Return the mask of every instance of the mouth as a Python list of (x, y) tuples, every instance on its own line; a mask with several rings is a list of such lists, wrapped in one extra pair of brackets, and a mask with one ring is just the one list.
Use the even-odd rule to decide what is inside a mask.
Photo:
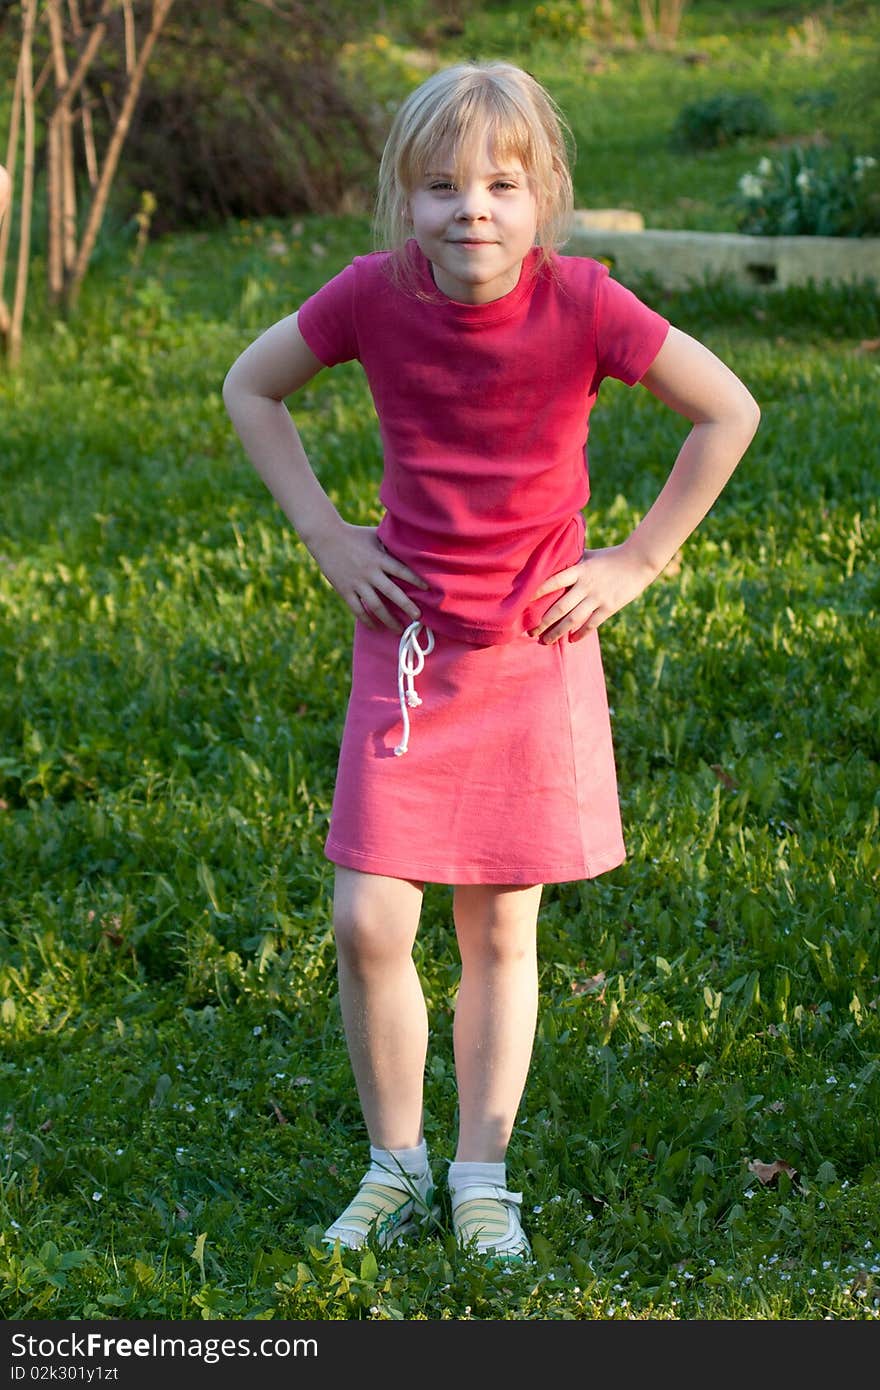
[(463, 239), (449, 239), (452, 245), (475, 246), (485, 246), (497, 244), (498, 243), (483, 239), (469, 238)]

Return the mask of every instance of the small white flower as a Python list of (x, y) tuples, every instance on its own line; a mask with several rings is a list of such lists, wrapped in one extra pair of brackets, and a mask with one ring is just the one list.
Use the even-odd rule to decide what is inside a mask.
[(757, 168), (757, 173), (763, 178), (768, 177), (773, 171), (773, 166), (772, 161), (764, 155), (759, 162)]
[(13, 1228), (17, 1230), (21, 1228), (18, 1222), (14, 1219), (10, 1219), (10, 1223)]
[(186, 1112), (193, 1113), (195, 1109), (194, 1105), (191, 1103), (187, 1103), (185, 1107)]
[(762, 180), (752, 173), (745, 173), (739, 180), (738, 186), (742, 194), (747, 198), (758, 199), (763, 195), (764, 187)]
[(120, 1155), (125, 1151), (121, 1148), (117, 1148), (116, 1151), (115, 1151), (117, 1155)]
[(102, 1200), (103, 1193), (97, 1190), (92, 1192), (92, 1199), (97, 1202)]
[(837, 1083), (837, 1079), (834, 1075), (830, 1075), (826, 1077), (826, 1084), (830, 1086), (835, 1086)]
[(258, 1037), (261, 1035), (263, 1030), (261, 1025), (255, 1025), (252, 1031), (254, 1037)]
[(795, 183), (798, 189), (803, 192), (808, 192), (812, 186), (812, 175), (810, 170), (806, 169), (801, 169), (795, 179)]

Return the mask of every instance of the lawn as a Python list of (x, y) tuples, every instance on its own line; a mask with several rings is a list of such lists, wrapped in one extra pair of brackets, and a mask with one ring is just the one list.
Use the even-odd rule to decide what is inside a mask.
[[(348, 685), (352, 623), (242, 454), (219, 398), (225, 369), (249, 339), (370, 245), (367, 219), (354, 215), (224, 227), (158, 241), (132, 266), (124, 231), (106, 239), (72, 322), (51, 325), (36, 297), (21, 372), (0, 380), (4, 514), (0, 558), (0, 1018), (0, 1312), (5, 1319), (876, 1319), (880, 1314), (880, 959), (877, 897), (880, 850), (877, 402), (880, 299), (876, 286), (739, 293), (712, 282), (675, 295), (653, 282), (632, 287), (731, 364), (762, 405), (761, 430), (726, 492), (663, 578), (602, 629), (628, 849), (627, 863), (596, 881), (547, 887), (539, 927), (541, 1002), (533, 1065), (508, 1161), (537, 1257), (531, 1270), (488, 1270), (456, 1252), (447, 1221), (405, 1249), (332, 1257), (314, 1244), (366, 1166), (365, 1140), (341, 1029), (329, 913), (333, 871), (322, 853)], [(644, 390), (605, 383), (591, 428), (590, 544), (622, 540), (659, 490), (686, 429)], [(381, 453), (372, 406), (358, 365), (319, 374), (294, 406), (315, 469), (348, 520), (376, 522)], [(630, 182), (627, 152), (642, 140), (672, 60), (633, 51), (595, 77), (607, 121), (617, 102), (621, 145), (595, 165), (598, 202), (632, 203), (663, 219), (688, 188), (715, 201), (705, 162), (668, 186), (659, 155)], [(416, 952), (431, 1019), (425, 1126), (439, 1176), (451, 1155), (456, 1112), (451, 1035), (458, 970), (448, 888), (430, 885)], [(579, 129), (605, 141), (594, 104), (556, 84)], [(736, 48), (744, 83), (758, 79), (757, 37)], [(643, 73), (644, 111), (626, 99), (626, 73)], [(561, 47), (544, 40), (545, 81), (561, 69)], [(709, 49), (720, 33), (705, 20), (694, 42)]]

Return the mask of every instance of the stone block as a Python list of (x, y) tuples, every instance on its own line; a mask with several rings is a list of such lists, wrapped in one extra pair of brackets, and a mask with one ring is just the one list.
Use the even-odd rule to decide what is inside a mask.
[(720, 277), (743, 287), (781, 288), (805, 283), (859, 283), (872, 281), (880, 287), (880, 238), (794, 237), (758, 237), (738, 234), (656, 230), (628, 231), (589, 226), (579, 217), (563, 252), (607, 261), (621, 279), (649, 274), (671, 289)]

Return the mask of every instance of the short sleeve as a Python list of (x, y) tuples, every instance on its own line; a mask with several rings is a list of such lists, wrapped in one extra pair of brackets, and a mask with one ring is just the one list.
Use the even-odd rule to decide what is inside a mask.
[(596, 330), (597, 382), (607, 376), (616, 378), (631, 386), (637, 383), (652, 364), (668, 332), (669, 322), (606, 272), (600, 280), (597, 293)]
[(300, 305), (297, 317), (297, 325), (307, 345), (325, 366), (329, 367), (357, 358), (359, 353), (355, 317), (355, 299), (356, 267), (353, 262)]

